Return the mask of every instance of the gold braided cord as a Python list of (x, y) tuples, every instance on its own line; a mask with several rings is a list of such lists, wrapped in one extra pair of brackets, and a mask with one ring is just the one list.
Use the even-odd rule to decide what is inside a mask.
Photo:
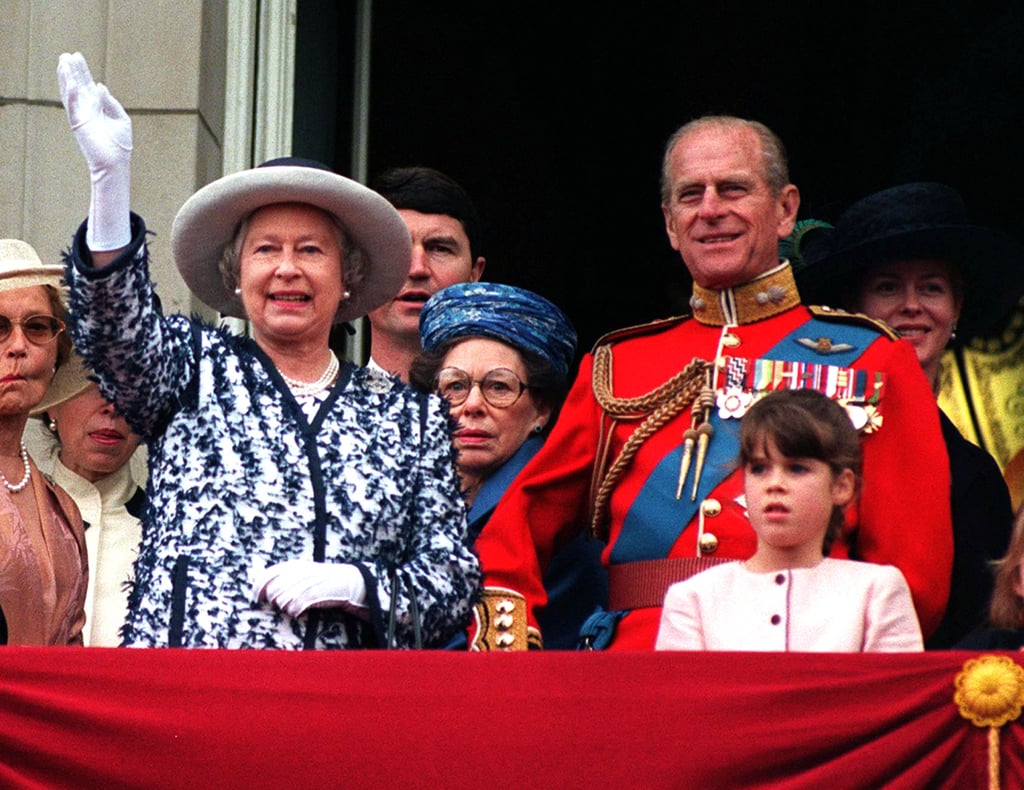
[(595, 352), (593, 383), (594, 395), (604, 410), (614, 416), (628, 415), (638, 417), (647, 412), (651, 412), (625, 442), (618, 456), (601, 478), (594, 497), (591, 528), (594, 535), (607, 539), (607, 531), (604, 527), (605, 511), (612, 491), (644, 441), (689, 407), (699, 395), (704, 384), (705, 374), (711, 363), (696, 358), (681, 372), (654, 390), (641, 397), (629, 399), (618, 399), (611, 396), (610, 371), (611, 351), (605, 345)]
[(988, 733), (988, 787), (992, 790), (1000, 790), (1000, 729), (994, 726), (989, 728)]
[(691, 389), (695, 378), (700, 381), (711, 363), (695, 357), (684, 369), (658, 387), (643, 395), (633, 398), (616, 398), (612, 393), (611, 369), (612, 355), (610, 346), (606, 345), (597, 348), (594, 353), (593, 372), (593, 392), (598, 403), (610, 417), (640, 417), (655, 410), (667, 401), (675, 398)]

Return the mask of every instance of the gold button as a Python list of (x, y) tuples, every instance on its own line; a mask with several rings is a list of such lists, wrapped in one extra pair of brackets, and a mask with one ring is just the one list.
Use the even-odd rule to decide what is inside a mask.
[(708, 498), (701, 503), (701, 513), (706, 517), (714, 517), (720, 514), (722, 510), (721, 504), (718, 499)]
[(735, 335), (727, 333), (722, 338), (722, 346), (729, 348), (735, 348), (739, 346), (741, 342), (740, 338)]
[(714, 534), (705, 532), (701, 536), (699, 540), (699, 547), (702, 554), (711, 554), (718, 548), (718, 539)]

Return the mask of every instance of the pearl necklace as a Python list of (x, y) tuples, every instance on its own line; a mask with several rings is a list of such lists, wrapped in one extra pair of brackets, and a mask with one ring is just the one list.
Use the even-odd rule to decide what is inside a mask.
[(29, 483), (31, 476), (31, 471), (28, 453), (23, 441), (20, 446), (20, 455), (24, 468), (24, 475), (22, 479), (19, 483), (13, 485), (9, 482), (1, 470), (0, 472), (0, 479), (9, 492), (13, 493), (17, 493), (23, 490)]
[(312, 382), (304, 382), (293, 379), (281, 373), (282, 378), (290, 388), (294, 396), (298, 397), (314, 395), (329, 388), (334, 381), (340, 368), (340, 362), (332, 350), (331, 357), (327, 367), (317, 380)]

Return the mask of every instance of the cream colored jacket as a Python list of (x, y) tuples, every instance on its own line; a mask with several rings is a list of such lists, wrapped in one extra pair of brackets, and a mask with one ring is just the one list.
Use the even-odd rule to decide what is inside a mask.
[(30, 420), (26, 430), (26, 445), (40, 469), (69, 494), (78, 506), (86, 526), (85, 536), (89, 568), (88, 588), (85, 602), (86, 622), (83, 632), (85, 646), (111, 647), (120, 645), (119, 631), (126, 617), (128, 592), (125, 585), (131, 578), (141, 536), (141, 521), (127, 511), (126, 505), (145, 482), (145, 451), (142, 447), (131, 460), (114, 473), (94, 484), (66, 468), (59, 460), (59, 444), (38, 420)]

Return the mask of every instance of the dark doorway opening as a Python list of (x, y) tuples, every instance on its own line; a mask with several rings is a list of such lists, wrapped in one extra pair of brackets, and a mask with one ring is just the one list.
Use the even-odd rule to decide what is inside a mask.
[[(421, 164), (444, 170), (470, 190), (487, 224), (487, 278), (532, 288), (559, 303), (576, 323), (584, 351), (604, 331), (686, 311), (689, 283), (682, 264), (665, 239), (657, 189), (663, 143), (678, 125), (704, 112), (722, 112), (760, 119), (780, 134), (789, 149), (792, 178), (804, 195), (800, 216), (832, 219), (848, 202), (876, 189), (909, 180), (942, 180), (960, 189), (976, 220), (1024, 236), (1018, 194), (1024, 171), (1016, 140), (1024, 126), (1024, 7), (1013, 4), (985, 13), (965, 2), (933, 3), (924, 16), (918, 7), (871, 3), (828, 6), (799, 2), (749, 8), (728, 4), (595, 2), (579, 8), (554, 4), (433, 4), (399, 1), (373, 4), (369, 174), (391, 166)], [(341, 172), (349, 172), (355, 3), (299, 0), (295, 154), (328, 160)]]

